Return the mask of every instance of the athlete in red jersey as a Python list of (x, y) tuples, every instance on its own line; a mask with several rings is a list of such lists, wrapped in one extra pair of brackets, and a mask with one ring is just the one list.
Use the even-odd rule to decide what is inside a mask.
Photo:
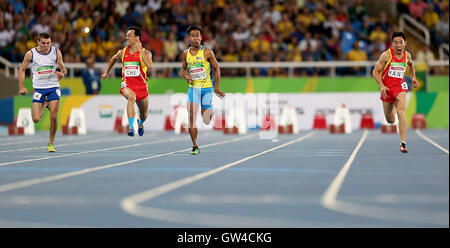
[(130, 27), (126, 37), (127, 45), (124, 49), (120, 50), (110, 59), (107, 71), (101, 76), (102, 79), (106, 78), (112, 68), (117, 61), (121, 59), (123, 68), (122, 69), (122, 84), (120, 92), (127, 100), (127, 112), (129, 124), (128, 136), (134, 136), (134, 129), (133, 125), (136, 112), (135, 114), (134, 104), (137, 104), (139, 111), (138, 128), (138, 132), (141, 137), (144, 133), (143, 124), (148, 115), (148, 97), (147, 72), (150, 72), (152, 67), (152, 57), (151, 52), (143, 48), (140, 40), (141, 36), (141, 29), (137, 27)]
[(406, 69), (409, 68), (414, 88), (418, 88), (418, 83), (416, 79), (414, 65), (410, 54), (405, 50), (406, 44), (406, 38), (403, 32), (394, 32), (392, 36), (392, 47), (383, 53), (377, 62), (373, 71), (373, 75), (380, 88), (380, 99), (382, 100), (385, 117), (388, 123), (395, 123), (395, 112), (397, 113), (399, 130), (401, 142), (400, 145), (400, 151), (404, 153), (408, 152), (406, 145), (407, 120), (405, 115), (406, 101), (406, 93), (408, 90), (408, 86), (405, 80)]

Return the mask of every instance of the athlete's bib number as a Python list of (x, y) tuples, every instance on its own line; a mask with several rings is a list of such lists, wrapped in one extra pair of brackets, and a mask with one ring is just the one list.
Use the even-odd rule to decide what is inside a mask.
[(394, 66), (390, 66), (390, 68), (388, 72), (388, 76), (392, 77), (397, 78), (403, 79), (405, 74), (405, 67)]
[(41, 100), (42, 94), (38, 92), (34, 92), (33, 98), (34, 100), (38, 100), (39, 102), (40, 98)]
[(124, 71), (125, 77), (136, 77), (140, 76), (140, 67), (139, 62), (125, 62), (124, 65)]
[(401, 84), (402, 89), (408, 89), (408, 86), (406, 82), (405, 82)]
[(196, 67), (198, 68), (193, 68), (189, 70), (189, 72), (192, 78), (192, 80), (206, 79), (207, 77), (207, 75), (205, 71), (204, 67)]
[(36, 69), (37, 75), (37, 79), (40, 80), (47, 80), (52, 78), (56, 75), (55, 74), (53, 71), (53, 66), (41, 66), (43, 67), (39, 67)]

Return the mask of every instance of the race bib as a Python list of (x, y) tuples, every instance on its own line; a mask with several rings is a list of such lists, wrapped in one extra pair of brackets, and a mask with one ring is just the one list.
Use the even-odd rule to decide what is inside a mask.
[(38, 92), (34, 92), (33, 99), (36, 100), (40, 100), (42, 96), (42, 94)]
[(39, 67), (36, 69), (37, 75), (37, 79), (40, 80), (47, 80), (52, 78), (56, 75), (53, 71), (53, 66), (41, 66), (43, 67)]
[(124, 71), (125, 77), (136, 77), (140, 76), (140, 66), (139, 62), (124, 62)]
[(401, 84), (402, 89), (408, 89), (408, 86), (406, 82), (405, 82)]
[(403, 79), (405, 75), (406, 68), (406, 64), (404, 63), (392, 62), (391, 64), (388, 72), (388, 76), (396, 78), (400, 78)]
[(207, 75), (203, 66), (204, 65), (193, 65), (190, 69), (189, 67), (189, 72), (192, 78), (192, 80), (206, 79), (207, 77)]

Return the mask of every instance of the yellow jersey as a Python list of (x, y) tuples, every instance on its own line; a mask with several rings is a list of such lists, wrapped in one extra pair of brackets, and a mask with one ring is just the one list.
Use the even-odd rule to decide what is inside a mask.
[(186, 58), (187, 66), (187, 72), (192, 76), (192, 81), (189, 85), (189, 87), (198, 88), (207, 88), (214, 87), (214, 80), (212, 76), (212, 71), (210, 63), (206, 59), (204, 55), (205, 48), (206, 47), (202, 46), (195, 56), (190, 53), (190, 48), (188, 49)]

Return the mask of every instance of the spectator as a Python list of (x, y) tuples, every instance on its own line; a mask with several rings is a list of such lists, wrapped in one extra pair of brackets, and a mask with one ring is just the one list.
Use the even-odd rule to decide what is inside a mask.
[(98, 70), (94, 69), (94, 61), (93, 59), (89, 59), (86, 64), (86, 68), (87, 69), (83, 70), (82, 77), (85, 88), (85, 91), (86, 95), (94, 95), (99, 94), (99, 93), (101, 89), (101, 84), (100, 73)]
[(435, 59), (433, 52), (431, 51), (429, 46), (425, 46), (417, 52), (416, 57), (415, 59), (416, 63), (425, 62), (427, 63), (431, 61), (434, 61)]
[(388, 22), (386, 13), (385, 11), (381, 11), (379, 17), (378, 21), (374, 24), (377, 25), (379, 25), (384, 32), (388, 33), (388, 32), (392, 25)]
[(353, 5), (349, 8), (349, 17), (351, 22), (358, 21), (358, 22), (362, 22), (363, 21), (363, 17), (368, 14), (367, 8), (364, 4), (362, 0), (356, 0)]
[(435, 26), (438, 22), (439, 21), (439, 17), (437, 13), (434, 10), (433, 5), (429, 4), (431, 5), (428, 5), (422, 18), (422, 21), (428, 29), (433, 29), (433, 32)]
[(438, 45), (442, 42), (450, 43), (449, 42), (449, 10), (447, 9), (443, 14), (441, 17), (441, 18), (437, 23), (435, 27), (435, 32), (433, 36), (435, 37), (434, 40), (436, 45)]
[(382, 30), (380, 25), (376, 25), (374, 30), (370, 33), (369, 39), (372, 43), (373, 42), (377, 39), (378, 39), (382, 42), (386, 42), (387, 38), (387, 33)]
[[(347, 57), (349, 61), (367, 61), (368, 59), (368, 57), (365, 51), (360, 48), (359, 40), (353, 43), (353, 48), (347, 55)], [(364, 67), (353, 67), (352, 74), (364, 75), (365, 73)]]
[(302, 51), (304, 51), (307, 49), (308, 45), (313, 53), (316, 50), (318, 41), (311, 36), (313, 35), (309, 32), (307, 32), (304, 39), (300, 41), (299, 46)]
[(397, 10), (397, 12), (400, 14), (409, 14), (409, 5), (411, 2), (411, 0), (397, 0), (397, 6), (396, 4)]
[(161, 56), (162, 53), (164, 49), (164, 43), (162, 38), (161, 35), (165, 34), (161, 32), (155, 32), (150, 38), (148, 44), (148, 49), (151, 50), (153, 57), (153, 61), (158, 61), (158, 59), (162, 59)]
[(148, 0), (148, 4), (147, 2), (148, 9), (149, 8), (153, 10), (153, 12), (157, 12), (161, 7), (162, 0)]
[(282, 20), (278, 22), (277, 26), (278, 34), (279, 35), (285, 40), (289, 40), (290, 36), (290, 35), (294, 30), (294, 26), (290, 20), (287, 12), (284, 12), (282, 16)]
[[(177, 44), (175, 40), (175, 32), (174, 34), (173, 32), (169, 34), (168, 39), (164, 41), (164, 52), (165, 54), (168, 59), (168, 61), (172, 62), (176, 60), (176, 56), (178, 52), (177, 48)], [(211, 49), (213, 48), (209, 47), (207, 47)]]
[(247, 30), (244, 31), (241, 25), (238, 25), (236, 31), (235, 30), (232, 34), (232, 36), (235, 42), (248, 40), (250, 36), (250, 32)]
[(10, 0), (9, 3), (10, 4), (12, 4), (14, 9), (14, 14), (20, 14), (25, 10), (25, 6), (23, 2), (24, 1), (18, 0)]
[(95, 53), (95, 46), (90, 40), (89, 42), (89, 37), (85, 36), (82, 37), (82, 42), (80, 45), (80, 52), (81, 60), (84, 62), (86, 62), (89, 56), (93, 53)]
[(412, 17), (419, 21), (421, 20), (424, 14), (424, 10), (427, 8), (427, 4), (422, 0), (413, 0), (413, 1), (409, 6), (409, 12)]
[(93, 29), (93, 22), (91, 18), (90, 19), (90, 14), (87, 8), (88, 7), (84, 7), (82, 11), (82, 16), (79, 18), (77, 20), (75, 25), (76, 37), (80, 39), (80, 38), (89, 36), (89, 34)]
[(297, 16), (296, 21), (301, 23), (303, 27), (308, 28), (312, 22), (313, 20), (313, 15), (310, 10), (306, 5), (302, 10), (301, 8), (301, 13)]

